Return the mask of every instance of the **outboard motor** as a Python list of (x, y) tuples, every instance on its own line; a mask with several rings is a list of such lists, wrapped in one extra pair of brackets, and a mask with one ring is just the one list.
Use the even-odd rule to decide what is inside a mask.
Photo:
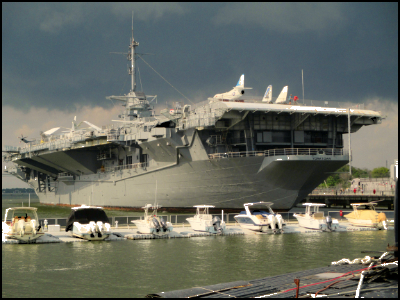
[(223, 232), (222, 231), (221, 223), (221, 219), (217, 216), (215, 216), (212, 220), (212, 225), (214, 226), (214, 230), (218, 232), (219, 233)]
[(283, 220), (281, 215), (279, 214), (278, 213), (275, 217), (276, 219), (277, 225), (281, 233), (282, 231), (283, 233)]
[(331, 216), (327, 215), (329, 216), (326, 216), (326, 220), (327, 228), (329, 231), (332, 231), (332, 220)]
[(160, 230), (160, 225), (157, 219), (155, 218), (153, 218), (152, 221), (154, 226), (156, 230), (156, 232), (159, 232)]
[(96, 226), (95, 222), (91, 221), (89, 223), (89, 227), (90, 237), (94, 238), (96, 236), (94, 235), (96, 232)]
[(276, 218), (273, 214), (269, 214), (268, 217), (269, 222), (271, 230), (273, 230), (274, 233), (276, 233)]
[(160, 220), (161, 226), (163, 230), (163, 232), (166, 232), (168, 229), (167, 225), (163, 218), (164, 217), (160, 217)]

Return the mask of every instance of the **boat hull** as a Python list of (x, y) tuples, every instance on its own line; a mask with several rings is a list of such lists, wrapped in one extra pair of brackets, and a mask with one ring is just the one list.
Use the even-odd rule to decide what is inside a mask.
[(296, 217), (298, 221), (300, 226), (305, 228), (319, 230), (324, 230), (327, 228), (326, 221), (323, 219), (315, 219), (298, 215), (296, 213), (295, 217)]
[(71, 182), (58, 182), (56, 191), (52, 192), (37, 193), (41, 203), (76, 205), (84, 204), (117, 207), (141, 207), (154, 200), (155, 183), (158, 182), (157, 193), (157, 199), (165, 207), (177, 208), (182, 207), (190, 207), (200, 202), (220, 208), (242, 208), (245, 202), (267, 201), (274, 203), (274, 209), (287, 210), (306, 197), (326, 176), (348, 162), (347, 156), (333, 157), (329, 160), (315, 160), (315, 157), (308, 156), (300, 157), (294, 156), (258, 157), (249, 157), (214, 159), (187, 162), (159, 170), (150, 168), (138, 174), (131, 170), (80, 176)]
[(22, 235), (18, 233), (14, 234), (9, 234), (5, 235), (5, 238), (8, 239), (12, 239), (21, 241), (26, 243), (30, 243), (34, 241), (44, 235), (44, 233), (40, 232), (39, 232), (35, 234), (31, 233), (26, 233)]
[(375, 228), (379, 226), (379, 223), (375, 222), (374, 222), (371, 220), (359, 219), (347, 218), (347, 219), (352, 225), (362, 227), (370, 227)]
[(158, 230), (149, 223), (151, 222), (147, 222), (143, 220), (138, 220), (136, 221), (132, 221), (136, 226), (138, 230), (139, 233), (144, 234), (149, 234), (158, 235), (160, 236), (169, 234), (173, 229), (173, 228), (169, 222), (167, 222), (167, 231), (165, 231), (161, 228), (157, 231)]
[(237, 222), (238, 222), (239, 226), (245, 229), (252, 230), (252, 231), (265, 232), (270, 231), (272, 229), (270, 224), (267, 219), (261, 225), (259, 219), (255, 222), (252, 217), (238, 215), (234, 217)]
[(109, 237), (111, 234), (111, 232), (104, 232), (106, 231), (100, 232), (93, 232), (95, 233), (89, 232), (84, 232), (80, 231), (74, 224), (72, 232), (72, 236), (90, 241), (102, 241)]
[[(192, 218), (188, 218), (186, 219), (189, 223), (192, 229), (196, 231), (207, 232), (213, 233), (214, 234), (218, 233), (218, 230), (215, 230), (214, 226), (211, 224), (212, 222), (204, 220), (200, 220), (193, 217)], [(226, 229), (225, 222), (224, 222), (220, 224), (223, 232)]]

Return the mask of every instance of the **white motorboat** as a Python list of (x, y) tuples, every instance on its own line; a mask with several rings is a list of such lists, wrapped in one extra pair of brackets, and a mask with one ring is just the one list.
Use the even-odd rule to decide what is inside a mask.
[(193, 230), (198, 231), (203, 231), (213, 233), (222, 233), (226, 229), (226, 225), (223, 219), (223, 213), (222, 216), (222, 220), (217, 216), (212, 216), (209, 212), (209, 208), (214, 208), (214, 206), (208, 205), (196, 205), (196, 216), (192, 217), (186, 219), (190, 224)]
[[(234, 216), (235, 219), (239, 224), (242, 228), (263, 232), (273, 231), (274, 233), (279, 232), (283, 232), (283, 227), (284, 225), (282, 216), (279, 214), (275, 214), (271, 207), (274, 204), (271, 202), (258, 202), (254, 203), (248, 203), (244, 204), (245, 210), (238, 215)], [(260, 205), (267, 207), (268, 211), (256, 209), (252, 210), (249, 209), (249, 206), (261, 206)]]
[(44, 235), (44, 233), (39, 223), (37, 212), (37, 208), (33, 207), (15, 207), (6, 209), (5, 214), (4, 220), (2, 223), (2, 234), (5, 239), (16, 239), (25, 242), (31, 242)]
[[(164, 220), (163, 217), (157, 217), (157, 209), (161, 207), (161, 206), (157, 204), (153, 205), (152, 204), (148, 204), (143, 207), (144, 211), (145, 211), (143, 220), (136, 220), (130, 221), (137, 226), (139, 233), (144, 234), (165, 235), (172, 231), (173, 227), (171, 223)], [(150, 214), (148, 213), (149, 209), (153, 209), (153, 212)]]
[(105, 239), (111, 235), (110, 228), (111, 227), (107, 216), (102, 207), (99, 207), (82, 205), (78, 207), (73, 207), (71, 213), (68, 218), (66, 228), (66, 232), (71, 231), (72, 235), (73, 236), (91, 241), (100, 241)]
[[(374, 202), (367, 203), (352, 203), (353, 208), (353, 212), (352, 212), (343, 216), (354, 226), (369, 227), (373, 227), (379, 229), (387, 229), (387, 220), (386, 216), (383, 212), (377, 213), (374, 207), (378, 204)], [(359, 208), (363, 206), (365, 208)]]
[(317, 203), (304, 203), (306, 209), (304, 214), (300, 213), (295, 213), (294, 216), (298, 221), (300, 226), (311, 229), (327, 231), (331, 231), (339, 229), (339, 224), (337, 219), (332, 219), (329, 215), (325, 217), (324, 212), (320, 212), (318, 208), (325, 206), (325, 204)]

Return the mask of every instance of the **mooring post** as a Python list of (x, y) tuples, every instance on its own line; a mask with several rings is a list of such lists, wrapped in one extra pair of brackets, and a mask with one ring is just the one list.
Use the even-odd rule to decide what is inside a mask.
[(299, 287), (300, 279), (296, 278), (295, 277), (294, 282), (296, 285), (297, 286), (296, 291), (296, 297), (294, 298), (298, 298), (299, 292)]

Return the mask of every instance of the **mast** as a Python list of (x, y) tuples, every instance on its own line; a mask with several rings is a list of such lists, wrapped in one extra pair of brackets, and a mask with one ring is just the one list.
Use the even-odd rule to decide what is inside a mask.
[(132, 13), (132, 33), (131, 42), (129, 47), (131, 50), (130, 54), (128, 54), (128, 60), (132, 61), (131, 62), (131, 66), (129, 72), (129, 73), (131, 76), (131, 92), (134, 92), (136, 88), (135, 71), (135, 47), (136, 47), (140, 44), (134, 40), (133, 31), (133, 11)]

